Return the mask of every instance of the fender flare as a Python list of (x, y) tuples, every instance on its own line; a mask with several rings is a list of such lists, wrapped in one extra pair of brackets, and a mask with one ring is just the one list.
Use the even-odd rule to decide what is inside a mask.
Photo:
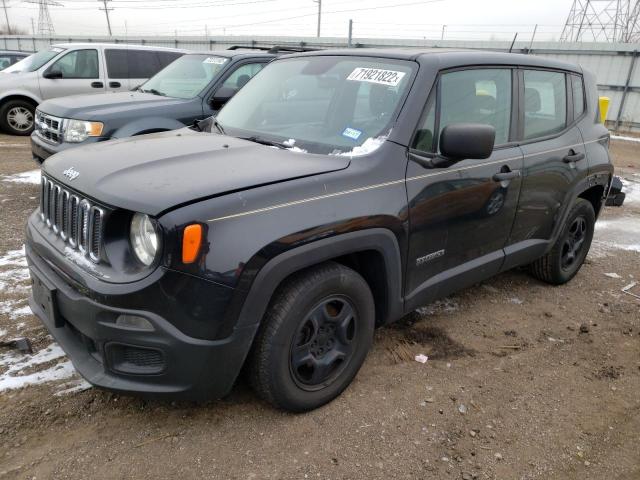
[(605, 200), (612, 173), (608, 172), (604, 172), (597, 174), (590, 174), (577, 183), (574, 187), (567, 195), (567, 200), (559, 220), (556, 224), (551, 237), (546, 248), (545, 253), (551, 250), (559, 237), (566, 222), (572, 206), (580, 195), (591, 188), (598, 186), (602, 186), (604, 190), (603, 201)]
[(111, 138), (124, 138), (132, 136), (138, 133), (150, 130), (173, 130), (185, 127), (185, 124), (177, 120), (164, 117), (146, 117), (135, 120), (120, 127), (111, 135)]
[(260, 270), (254, 279), (242, 305), (235, 329), (259, 324), (278, 285), (286, 278), (297, 271), (347, 254), (370, 250), (378, 251), (383, 257), (386, 273), (388, 311), (386, 320), (399, 318), (403, 315), (402, 278), (402, 264), (398, 242), (392, 231), (384, 228), (371, 228), (318, 240), (285, 252), (269, 260)]

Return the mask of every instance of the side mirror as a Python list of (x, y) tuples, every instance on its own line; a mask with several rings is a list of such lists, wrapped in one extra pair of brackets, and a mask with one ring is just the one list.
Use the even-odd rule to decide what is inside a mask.
[(496, 131), (494, 127), (486, 124), (464, 123), (457, 123), (446, 126), (441, 132), (439, 145), (441, 154), (448, 159), (452, 160), (473, 159), (486, 159), (491, 155), (494, 147)]
[(43, 77), (49, 79), (59, 79), (63, 78), (63, 75), (61, 70), (57, 69), (53, 69), (49, 70), (43, 74)]
[(237, 90), (231, 87), (220, 87), (211, 99), (210, 102), (211, 107), (215, 109), (219, 109), (234, 96)]

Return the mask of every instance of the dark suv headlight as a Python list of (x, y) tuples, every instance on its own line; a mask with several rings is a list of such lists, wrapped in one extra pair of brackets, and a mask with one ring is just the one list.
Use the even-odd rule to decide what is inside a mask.
[(132, 249), (135, 255), (140, 262), (147, 266), (151, 265), (154, 261), (159, 250), (160, 244), (160, 237), (155, 220), (151, 219), (147, 214), (135, 213), (132, 218), (130, 226), (130, 241)]

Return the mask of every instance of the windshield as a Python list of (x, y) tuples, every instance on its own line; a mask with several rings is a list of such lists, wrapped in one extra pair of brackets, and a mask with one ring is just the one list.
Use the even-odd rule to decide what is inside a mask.
[(32, 72), (37, 70), (59, 54), (65, 50), (63, 48), (53, 47), (52, 48), (38, 52), (23, 59), (3, 71), (7, 73)]
[(228, 62), (228, 58), (218, 56), (198, 55), (184, 55), (173, 62), (159, 72), (140, 87), (141, 91), (148, 91), (155, 94), (172, 97), (186, 99), (194, 98), (201, 93), (220, 72)]
[(238, 136), (255, 137), (281, 142), (287, 145), (313, 153), (334, 153), (365, 154), (381, 144), (384, 137), (388, 134), (401, 102), (408, 90), (414, 68), (412, 62), (366, 57), (315, 56), (279, 60), (264, 68), (256, 80), (251, 81), (218, 113), (217, 120), (227, 133)]

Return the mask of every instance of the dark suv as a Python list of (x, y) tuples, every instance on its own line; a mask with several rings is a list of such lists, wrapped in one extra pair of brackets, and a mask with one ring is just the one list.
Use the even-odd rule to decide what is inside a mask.
[(315, 408), (335, 398), (355, 377), (372, 343), (374, 328), (396, 320), (424, 304), (514, 267), (528, 265), (537, 278), (558, 286), (577, 274), (586, 256), (613, 171), (608, 155), (609, 133), (599, 121), (595, 77), (576, 66), (515, 54), (444, 51), (343, 50), (293, 55), (273, 61), (223, 108), (216, 118), (201, 122), (198, 127), (97, 144), (64, 152), (44, 164), (41, 205), (28, 221), (26, 251), (33, 281), (32, 307), (71, 358), (78, 371), (94, 385), (116, 391), (204, 399), (227, 395), (244, 364), (256, 392), (275, 405), (295, 412)]
[[(187, 54), (172, 63), (131, 92), (123, 92), (106, 95), (79, 95), (57, 98), (43, 102), (37, 108), (35, 129), (31, 136), (33, 159), (40, 163), (53, 154), (72, 147), (101, 141), (181, 128), (215, 113), (245, 84), (283, 49), (275, 47), (266, 51), (233, 47), (231, 49)], [(108, 65), (112, 71), (118, 64)]]

